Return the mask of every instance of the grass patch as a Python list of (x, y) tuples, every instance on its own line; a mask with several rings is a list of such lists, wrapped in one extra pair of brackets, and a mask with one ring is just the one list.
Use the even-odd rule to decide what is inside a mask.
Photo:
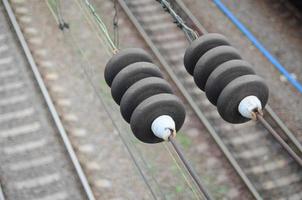
[(177, 135), (177, 138), (179, 142), (184, 149), (187, 149), (191, 146), (192, 142), (190, 138), (183, 133), (179, 132)]

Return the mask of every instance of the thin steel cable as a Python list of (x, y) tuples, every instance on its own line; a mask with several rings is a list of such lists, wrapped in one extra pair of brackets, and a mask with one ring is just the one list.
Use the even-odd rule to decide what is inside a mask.
[(92, 29), (96, 34), (97, 38), (103, 45), (104, 46), (108, 48), (105, 48), (105, 49), (108, 55), (111, 56), (112, 54), (112, 50), (110, 46), (106, 40), (106, 36), (104, 35), (102, 31), (99, 34), (100, 29), (97, 29), (95, 25), (92, 23), (96, 23), (95, 20), (93, 21), (90, 16), (86, 8), (85, 10), (81, 3), (77, 0), (74, 0), (79, 8), (83, 11), (84, 17), (86, 21)]
[(105, 24), (103, 23), (102, 18), (97, 14), (99, 13), (96, 13), (94, 6), (88, 1), (90, 0), (83, 0), (90, 11), (94, 17), (96, 22), (97, 22), (97, 24), (101, 30), (105, 35), (108, 42), (112, 49), (112, 52), (115, 53), (118, 49), (115, 45), (110, 36)]
[(256, 114), (258, 120), (271, 134), (279, 143), (282, 147), (286, 149), (286, 150), (293, 159), (302, 167), (302, 160), (291, 148), (283, 139), (271, 126), (263, 117), (260, 113), (256, 112), (255, 114)]
[(155, 0), (157, 1), (162, 5), (163, 9), (171, 15), (174, 20), (174, 22), (185, 34), (189, 41), (192, 41), (198, 38), (198, 34), (191, 28), (185, 24), (184, 20), (175, 12), (170, 3), (166, 0)]
[(169, 140), (173, 146), (179, 157), (182, 161), (182, 162), (185, 166), (191, 176), (194, 180), (198, 187), (201, 192), (207, 200), (211, 200), (213, 199), (212, 197), (204, 185), (205, 185), (199, 178), (199, 177), (193, 168), (190, 164), (186, 159), (184, 154), (172, 135), (169, 138)]

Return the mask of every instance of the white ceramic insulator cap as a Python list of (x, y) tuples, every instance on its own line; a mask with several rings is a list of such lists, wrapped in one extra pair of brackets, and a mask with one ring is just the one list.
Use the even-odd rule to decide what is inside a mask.
[(239, 102), (238, 110), (241, 115), (247, 118), (248, 118), (252, 119), (253, 115), (252, 114), (255, 109), (257, 109), (261, 110), (262, 108), (262, 106), (260, 100), (255, 96), (248, 96), (243, 99), (242, 99), (240, 103)]
[(153, 131), (154, 135), (158, 137), (163, 139), (164, 140), (168, 140), (168, 138), (171, 134), (171, 130), (175, 130), (175, 123), (173, 119), (169, 116), (167, 115), (163, 115), (158, 117), (153, 121), (153, 122), (151, 126), (151, 130)]

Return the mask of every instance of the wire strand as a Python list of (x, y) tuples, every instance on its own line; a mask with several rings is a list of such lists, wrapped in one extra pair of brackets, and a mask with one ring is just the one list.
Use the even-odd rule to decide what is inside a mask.
[(106, 51), (109, 56), (111, 56), (113, 52), (112, 51), (111, 47), (106, 40), (106, 36), (104, 35), (102, 31), (100, 32), (99, 33), (100, 29), (97, 29), (94, 23), (96, 23), (90, 16), (87, 9), (84, 9), (83, 5), (78, 1), (82, 1), (80, 0), (74, 0), (79, 8), (82, 10), (86, 21), (92, 29), (95, 32), (98, 39), (103, 45), (104, 46), (106, 47)]
[(185, 34), (189, 41), (192, 41), (198, 38), (198, 36), (197, 32), (193, 30), (193, 29), (186, 25), (183, 19), (175, 12), (170, 3), (166, 0), (155, 0), (157, 1), (162, 5), (163, 9), (171, 15), (174, 20), (174, 22)]
[(90, 11), (94, 17), (96, 22), (97, 22), (97, 24), (101, 30), (105, 35), (108, 42), (112, 49), (112, 52), (115, 53), (118, 49), (115, 45), (110, 36), (105, 24), (103, 23), (102, 19), (96, 12), (94, 6), (88, 1), (90, 0), (83, 0)]

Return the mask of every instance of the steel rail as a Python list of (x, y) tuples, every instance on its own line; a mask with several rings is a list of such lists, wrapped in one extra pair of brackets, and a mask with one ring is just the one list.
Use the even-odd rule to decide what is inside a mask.
[(39, 87), (46, 103), (49, 111), (50, 112), (55, 124), (62, 139), (68, 154), (72, 162), (82, 186), (88, 199), (91, 200), (95, 200), (95, 198), (86, 176), (84, 173), (79, 161), (68, 137), (65, 129), (58, 114), (45, 84), (40, 73), (32, 55), (19, 25), (10, 4), (9, 4), (8, 0), (2, 0), (6, 11), (13, 27), (16, 33), (18, 39), (21, 45), (27, 60), (29, 64)]
[(258, 200), (262, 199), (255, 187), (246, 175), (243, 170), (233, 156), (215, 130), (203, 113), (199, 108), (177, 77), (167, 62), (161, 54), (155, 45), (144, 30), (125, 2), (122, 0), (118, 0), (120, 5), (133, 24), (141, 35), (152, 51), (159, 62), (164, 68), (172, 80), (178, 88), (189, 104), (199, 119), (209, 132), (212, 137), (221, 150), (224, 154), (229, 162), (233, 167), (242, 180), (245, 184), (253, 196)]

